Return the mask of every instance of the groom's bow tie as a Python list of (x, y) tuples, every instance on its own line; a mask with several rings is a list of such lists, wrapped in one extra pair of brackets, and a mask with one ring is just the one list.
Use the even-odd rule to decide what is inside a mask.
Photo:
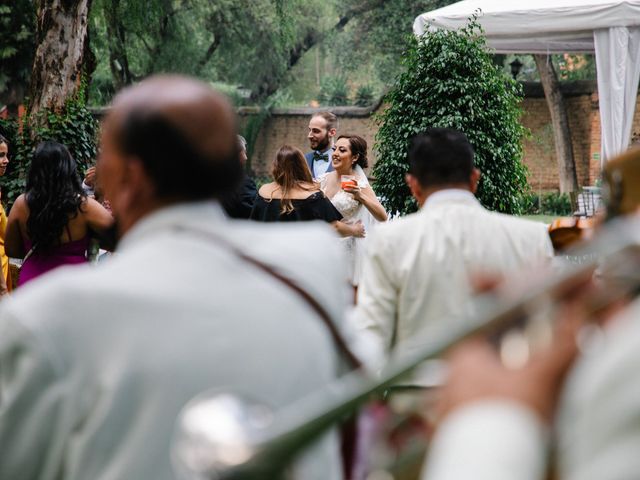
[(314, 151), (313, 156), (313, 161), (329, 161), (329, 155), (325, 153), (326, 154), (321, 153), (317, 151)]

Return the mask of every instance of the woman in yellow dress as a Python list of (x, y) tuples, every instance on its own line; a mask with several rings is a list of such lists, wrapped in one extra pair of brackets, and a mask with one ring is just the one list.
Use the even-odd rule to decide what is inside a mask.
[[(7, 223), (7, 216), (1, 201), (0, 203), (0, 257), (2, 268), (2, 275), (0, 275), (0, 296), (8, 293), (11, 289), (11, 279), (9, 273), (9, 260), (5, 252), (4, 240)], [(8, 142), (4, 136), (0, 135), (0, 176), (3, 176), (6, 172), (9, 161), (8, 150)], [(1, 199), (1, 192), (0, 194), (0, 201)]]

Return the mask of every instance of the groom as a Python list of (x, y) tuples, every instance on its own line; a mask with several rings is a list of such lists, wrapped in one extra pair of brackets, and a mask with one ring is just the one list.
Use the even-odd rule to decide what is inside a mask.
[(331, 160), (333, 140), (337, 133), (338, 121), (337, 117), (333, 113), (326, 111), (316, 113), (311, 117), (308, 128), (308, 138), (312, 151), (306, 154), (305, 158), (314, 179), (329, 171), (333, 171)]

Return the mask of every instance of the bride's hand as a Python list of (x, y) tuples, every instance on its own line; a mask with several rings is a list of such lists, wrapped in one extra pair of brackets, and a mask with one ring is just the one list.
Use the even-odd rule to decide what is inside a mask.
[(353, 186), (354, 185), (345, 185), (343, 189), (346, 193), (348, 193), (352, 194), (355, 200), (359, 202), (363, 201), (362, 200), (361, 187), (357, 185)]

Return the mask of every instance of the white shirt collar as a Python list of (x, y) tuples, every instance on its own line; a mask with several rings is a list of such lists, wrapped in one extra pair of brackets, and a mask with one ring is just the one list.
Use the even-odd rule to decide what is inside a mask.
[(217, 201), (209, 200), (198, 202), (185, 202), (165, 207), (150, 214), (138, 221), (123, 237), (120, 241), (117, 248), (118, 251), (127, 249), (130, 245), (134, 245), (156, 232), (174, 227), (192, 225), (200, 230), (204, 230), (213, 223), (214, 225), (228, 221), (224, 214), (222, 209)]
[(448, 203), (452, 202), (465, 203), (476, 205), (480, 205), (479, 202), (473, 193), (464, 189), (456, 189), (452, 188), (450, 189), (445, 189), (434, 192), (428, 197), (423, 205), (422, 209), (429, 208), (442, 203)]

